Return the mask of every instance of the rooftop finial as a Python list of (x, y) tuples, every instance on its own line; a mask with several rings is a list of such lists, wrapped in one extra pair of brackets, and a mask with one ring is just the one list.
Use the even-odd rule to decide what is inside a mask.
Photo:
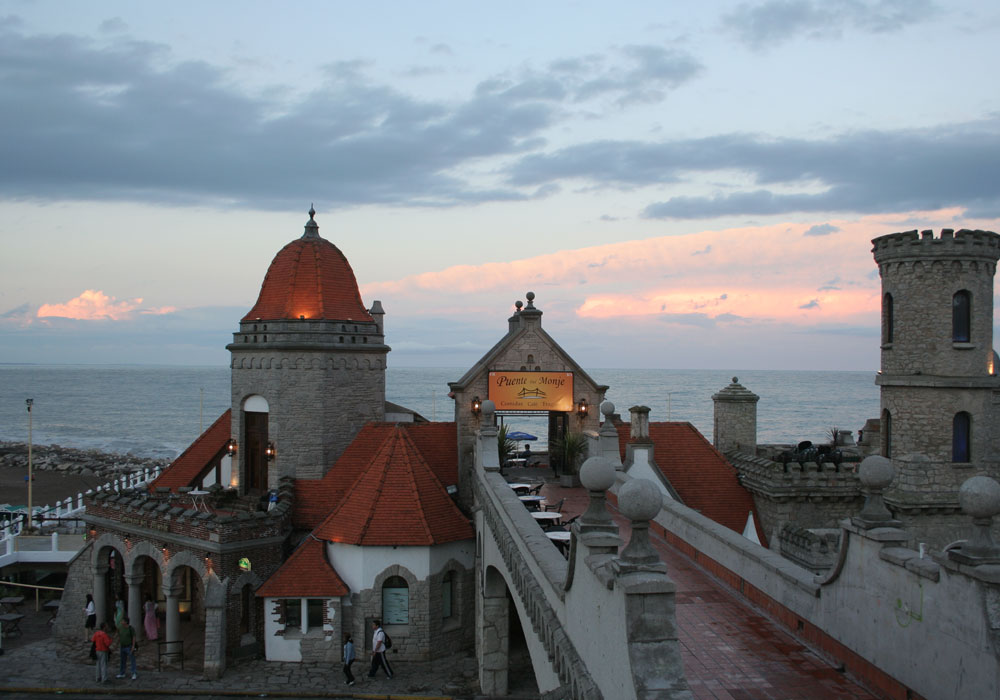
[(309, 212), (310, 220), (306, 223), (303, 238), (319, 237), (319, 228), (317, 223), (314, 218), (316, 212), (313, 205), (311, 204)]

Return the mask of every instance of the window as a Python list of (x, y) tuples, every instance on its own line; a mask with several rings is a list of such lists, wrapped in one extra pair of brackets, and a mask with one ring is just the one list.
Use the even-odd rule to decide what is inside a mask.
[(402, 577), (392, 576), (387, 579), (383, 585), (382, 592), (382, 619), (385, 624), (408, 624), (408, 584)]
[(891, 438), (892, 434), (891, 415), (888, 410), (884, 410), (882, 415), (881, 426), (880, 426), (883, 444), (883, 456), (887, 458), (892, 458), (892, 445)]
[(888, 344), (893, 342), (894, 328), (894, 316), (893, 299), (892, 295), (887, 293), (883, 298), (883, 343)]
[(954, 416), (953, 423), (953, 441), (952, 462), (971, 462), (970, 448), (971, 426), (971, 415), (967, 412), (959, 412)]
[(953, 295), (953, 342), (970, 342), (971, 336), (971, 294), (965, 290), (961, 290)]
[(323, 611), (325, 600), (323, 599), (311, 598), (307, 600), (307, 622), (309, 630), (321, 628), (323, 624)]
[(288, 630), (294, 628), (301, 628), (301, 624), (302, 620), (301, 615), (301, 599), (288, 599), (284, 601), (284, 607), (285, 629)]
[(451, 618), (453, 613), (452, 605), (453, 597), (453, 592), (454, 572), (450, 571), (446, 573), (442, 582), (442, 618)]

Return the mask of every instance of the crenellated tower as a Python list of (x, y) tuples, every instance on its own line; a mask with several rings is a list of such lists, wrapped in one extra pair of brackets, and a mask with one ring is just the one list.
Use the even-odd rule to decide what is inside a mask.
[(257, 302), (242, 319), (227, 349), (231, 352), (232, 386), (232, 425), (241, 491), (260, 491), (275, 487), (279, 477), (318, 478), (324, 475), (367, 421), (384, 419), (386, 356), (390, 349), (384, 342), (382, 305), (376, 300), (369, 311), (363, 304), (353, 271), (342, 251), (321, 236), (311, 208), (304, 234), (278, 251), (265, 276)]
[(1000, 477), (1000, 451), (995, 407), (1000, 401), (1000, 386), (993, 347), (993, 286), (997, 260), (1000, 256), (1000, 235), (989, 231), (943, 229), (939, 238), (930, 231), (912, 231), (881, 236), (873, 240), (873, 253), (882, 280), (881, 369), (876, 381), (881, 388), (881, 454), (891, 458), (897, 476), (885, 498), (892, 511), (924, 539), (942, 546), (960, 534), (958, 488), (968, 477), (978, 474)]

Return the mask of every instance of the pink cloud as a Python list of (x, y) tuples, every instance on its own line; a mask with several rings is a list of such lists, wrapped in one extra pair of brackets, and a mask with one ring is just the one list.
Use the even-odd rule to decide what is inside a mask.
[[(825, 220), (753, 226), (620, 242), (547, 254), (510, 262), (460, 266), (363, 286), (365, 299), (383, 299), (395, 312), (411, 315), (447, 315), (449, 306), (460, 306), (464, 313), (496, 313), (497, 299), (535, 291), (539, 308), (589, 319), (694, 314), (703, 316), (802, 323), (869, 323), (879, 310), (880, 284), (871, 252), (871, 238), (913, 228), (969, 227), (996, 228), (998, 221), (964, 221), (961, 209), (874, 215), (855, 220)], [(814, 235), (817, 226), (826, 230), (826, 235)]]
[(120, 301), (105, 294), (100, 290), (86, 290), (78, 296), (64, 303), (50, 304), (43, 304), (37, 311), (37, 318), (57, 317), (81, 320), (113, 320), (118, 321), (130, 319), (134, 312), (144, 313), (168, 313), (173, 310), (172, 306), (159, 309), (140, 309), (142, 298)]

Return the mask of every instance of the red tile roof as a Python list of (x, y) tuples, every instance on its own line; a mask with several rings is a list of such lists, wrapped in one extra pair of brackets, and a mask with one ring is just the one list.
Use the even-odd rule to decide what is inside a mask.
[[(369, 423), (363, 428), (330, 470), (320, 479), (298, 479), (295, 483), (295, 507), (293, 511), (293, 523), (297, 528), (312, 529), (321, 523), (340, 502), (351, 486), (368, 467), (371, 459), (397, 426), (390, 423)], [(455, 423), (399, 423), (398, 427), (406, 431), (425, 462), (432, 470), (440, 483), (445, 486), (457, 484), (457, 431)]]
[(338, 597), (349, 594), (349, 589), (327, 560), (325, 550), (325, 543), (308, 535), (286, 562), (258, 588), (255, 594), (259, 597), (279, 598), (284, 597)]
[(298, 319), (303, 316), (307, 319), (373, 321), (363, 304), (353, 270), (342, 252), (334, 245), (317, 234), (308, 234), (287, 244), (274, 258), (265, 276), (257, 302), (242, 320), (269, 320)]
[[(406, 428), (401, 425), (391, 425), (387, 434), (384, 430), (370, 431), (384, 437), (377, 448), (368, 454), (367, 464), (326, 519), (313, 531), (317, 537), (332, 541), (365, 546), (426, 546), (474, 538), (474, 530), (467, 517), (463, 515), (447, 493), (445, 487), (428, 464)], [(342, 460), (331, 471), (336, 471)]]
[(192, 485), (207, 467), (215, 461), (225, 449), (231, 433), (231, 410), (227, 410), (200, 436), (155, 480), (150, 484), (150, 488), (161, 487), (168, 487), (175, 491), (179, 487)]
[[(687, 422), (651, 422), (649, 426), (650, 437), (654, 444), (654, 459), (660, 470), (676, 491), (684, 505), (697, 510), (710, 519), (739, 533), (743, 533), (749, 512), (753, 512), (758, 536), (762, 544), (766, 542), (750, 492), (739, 483), (736, 470), (705, 438), (693, 425)], [(625, 447), (630, 439), (630, 424), (618, 424), (621, 457), (625, 458)]]

